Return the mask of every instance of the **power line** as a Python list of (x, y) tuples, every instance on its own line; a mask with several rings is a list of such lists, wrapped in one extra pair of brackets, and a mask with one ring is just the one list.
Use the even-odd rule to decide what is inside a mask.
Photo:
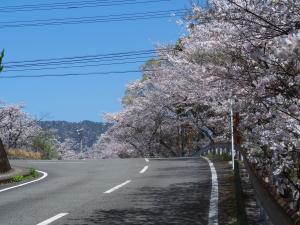
[[(75, 68), (86, 68), (91, 67), (106, 66), (119, 65), (130, 64), (141, 63), (145, 63), (145, 60), (140, 60), (142, 61), (131, 61), (119, 62), (105, 63), (95, 64), (77, 65), (64, 66), (52, 67), (32, 68), (6, 70), (5, 67), (3, 72), (2, 70), (2, 73), (15, 72), (35, 71), (48, 70), (66, 69)], [(164, 61), (167, 59), (161, 59), (160, 57), (159, 61)], [(147, 56), (146, 58), (148, 58)]]
[[(167, 51), (170, 49), (164, 48), (153, 50), (143, 50), (123, 52), (118, 52), (106, 54), (100, 54), (86, 55), (69, 57), (65, 57), (42, 59), (29, 60), (17, 61), (12, 61), (4, 63), (4, 70), (7, 72), (12, 72), (34, 70), (42, 70), (60, 68), (83, 67), (93, 66), (100, 65), (106, 65), (125, 64), (126, 62), (130, 63), (134, 60), (143, 60), (151, 58), (157, 58), (157, 51)], [(91, 63), (99, 63), (97, 64), (87, 65)], [(137, 62), (143, 62), (139, 61)]]
[(91, 67), (104, 66), (119, 65), (130, 64), (141, 63), (145, 63), (145, 60), (141, 61), (134, 61), (118, 62), (106, 63), (94, 64), (80, 65), (64, 66), (54, 67), (38, 68), (20, 69), (5, 70), (5, 67), (3, 73), (12, 72), (16, 72), (33, 71), (50, 70), (64, 69), (75, 68), (84, 68)]
[(178, 16), (183, 16), (188, 11), (184, 9), (177, 10), (155, 11), (148, 12), (119, 14), (102, 16), (78, 17), (67, 18), (51, 19), (38, 20), (16, 21), (0, 22), (0, 28), (28, 27), (45, 26), (55, 26), (75, 24), (97, 23), (120, 22), (126, 21), (145, 20), (163, 18), (170, 17), (172, 13)]
[(4, 13), (17, 12), (45, 11), (54, 10), (60, 10), (77, 9), (82, 8), (101, 7), (114, 6), (125, 5), (129, 5), (144, 4), (153, 3), (166, 2), (171, 0), (138, 0), (140, 1), (134, 0), (112, 0), (108, 2), (109, 1), (98, 1), (92, 0), (94, 1), (82, 1), (80, 2), (76, 1), (60, 3), (54, 3), (38, 4), (24, 5), (6, 6), (0, 7), (0, 12)]
[(135, 73), (146, 72), (156, 72), (160, 70), (142, 70), (144, 71), (138, 70), (128, 70), (126, 71), (115, 71), (97, 72), (79, 73), (72, 73), (58, 74), (54, 74), (36, 75), (29, 75), (17, 76), (19, 75), (13, 76), (0, 76), (0, 79), (9, 79), (28, 78), (39, 78), (56, 77), (65, 77), (76, 76), (80, 76), (105, 75), (111, 75), (116, 74), (114, 75), (121, 74)]
[(136, 56), (132, 55), (127, 56), (109, 57), (98, 57), (89, 59), (73, 60), (62, 61), (46, 62), (40, 63), (24, 64), (5, 66), (5, 64), (4, 63), (4, 67), (9, 69), (14, 68), (35, 67), (40, 66), (38, 67), (49, 66), (69, 65), (78, 64), (82, 64), (94, 62), (100, 62), (98, 61), (105, 62), (122, 61), (126, 60), (141, 59), (145, 59), (154, 57), (156, 56), (152, 53), (150, 54), (146, 54), (139, 56), (140, 55)]
[[(81, 60), (95, 58), (102, 59), (109, 58), (113, 58), (127, 56), (132, 56), (148, 54), (152, 54), (156, 52), (157, 51), (152, 49), (150, 50), (140, 50), (123, 52), (119, 52), (103, 54), (83, 55), (80, 56), (64, 57), (51, 58), (43, 59), (28, 60), (16, 61), (11, 61), (4, 63), (7, 65), (14, 65), (32, 63), (41, 62), (64, 61)], [(166, 49), (157, 49), (160, 50), (168, 50)]]
[(123, 17), (125, 16), (126, 18), (129, 17), (141, 16), (157, 14), (159, 15), (168, 13), (167, 14), (169, 15), (171, 13), (182, 12), (186, 12), (186, 10), (184, 9), (176, 9), (172, 10), (168, 10), (156, 11), (151, 11), (136, 13), (132, 13), (114, 14), (102, 16), (94, 16), (76, 17), (72, 17), (53, 19), (48, 19), (36, 20), (16, 21), (4, 22), (0, 22), (0, 24), (3, 24), (8, 23), (6, 24), (21, 23), (40, 22), (46, 22), (50, 21), (55, 22), (66, 22), (67, 20), (74, 21), (78, 20), (99, 19), (107, 19)]
[[(145, 61), (150, 59), (157, 58), (156, 51), (168, 51), (171, 49), (165, 48), (162, 48), (154, 50), (139, 50), (123, 52), (117, 52), (105, 54), (93, 54), (77, 56), (67, 57), (50, 58), (44, 59), (27, 60), (19, 61), (11, 61), (4, 64), (4, 73), (15, 72), (35, 71), (50, 70), (65, 69), (82, 68), (104, 66), (119, 65), (139, 63), (145, 63)], [(160, 58), (159, 60), (162, 61), (166, 59)]]

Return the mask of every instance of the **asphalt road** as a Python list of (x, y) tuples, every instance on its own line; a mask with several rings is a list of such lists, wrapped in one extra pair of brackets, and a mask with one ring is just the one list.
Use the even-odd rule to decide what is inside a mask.
[(207, 162), (201, 159), (151, 160), (147, 163), (145, 159), (131, 159), (127, 160), (116, 159), (112, 160), (70, 161), (11, 161), (13, 165), (32, 167), (48, 173), (48, 177), (38, 182), (0, 193), (0, 225), (44, 225), (48, 224), (63, 225), (91, 225), (95, 224), (112, 225), (124, 225), (145, 224), (149, 225), (166, 224), (190, 225), (199, 224), (207, 225), (211, 186), (211, 173)]

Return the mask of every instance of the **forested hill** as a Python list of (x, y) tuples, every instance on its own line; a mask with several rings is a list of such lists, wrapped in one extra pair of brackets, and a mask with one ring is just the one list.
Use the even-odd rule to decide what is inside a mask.
[(77, 130), (82, 129), (83, 129), (83, 149), (85, 150), (91, 147), (96, 141), (99, 136), (103, 133), (111, 126), (110, 124), (90, 121), (75, 122), (61, 121), (40, 121), (39, 124), (44, 130), (49, 130), (54, 131), (59, 141), (62, 142), (67, 138), (71, 138), (75, 140), (78, 145), (77, 149), (74, 150), (79, 152), (80, 148), (79, 150), (80, 137), (77, 131)]

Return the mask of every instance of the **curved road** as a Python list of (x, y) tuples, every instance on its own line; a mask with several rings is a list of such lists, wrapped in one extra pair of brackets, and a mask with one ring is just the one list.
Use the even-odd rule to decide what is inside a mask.
[(96, 224), (125, 225), (144, 224), (148, 225), (169, 224), (187, 225), (196, 224), (207, 225), (210, 200), (211, 184), (211, 173), (208, 163), (203, 159), (160, 159), (147, 161), (143, 159), (116, 159), (110, 160), (62, 161), (12, 161), (12, 165), (32, 167), (48, 173), (48, 177), (36, 183), (0, 193), (0, 225), (45, 225), (49, 224), (62, 225), (92, 225)]

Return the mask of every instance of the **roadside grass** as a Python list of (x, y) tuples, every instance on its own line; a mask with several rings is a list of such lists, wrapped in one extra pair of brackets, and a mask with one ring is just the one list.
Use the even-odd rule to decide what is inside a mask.
[(16, 175), (11, 178), (10, 177), (9, 183), (16, 183), (28, 180), (35, 178), (37, 178), (39, 175), (39, 173), (33, 168), (28, 169), (30, 170), (30, 171), (29, 175), (24, 176), (22, 175)]
[(14, 176), (10, 179), (11, 183), (14, 183), (23, 181), (25, 178), (23, 175), (16, 175)]
[(211, 153), (206, 156), (211, 160), (212, 160), (216, 168), (218, 176), (219, 190), (219, 225), (243, 225), (238, 222), (238, 210), (236, 188), (236, 178), (231, 166), (228, 161), (231, 161), (231, 156), (228, 154), (215, 154)]
[(39, 175), (39, 173), (35, 170), (37, 169), (31, 168), (30, 169), (30, 176), (34, 178), (38, 177)]
[(29, 151), (20, 149), (8, 149), (7, 152), (9, 158), (12, 159), (29, 159), (38, 160), (42, 159), (42, 153), (38, 152)]

